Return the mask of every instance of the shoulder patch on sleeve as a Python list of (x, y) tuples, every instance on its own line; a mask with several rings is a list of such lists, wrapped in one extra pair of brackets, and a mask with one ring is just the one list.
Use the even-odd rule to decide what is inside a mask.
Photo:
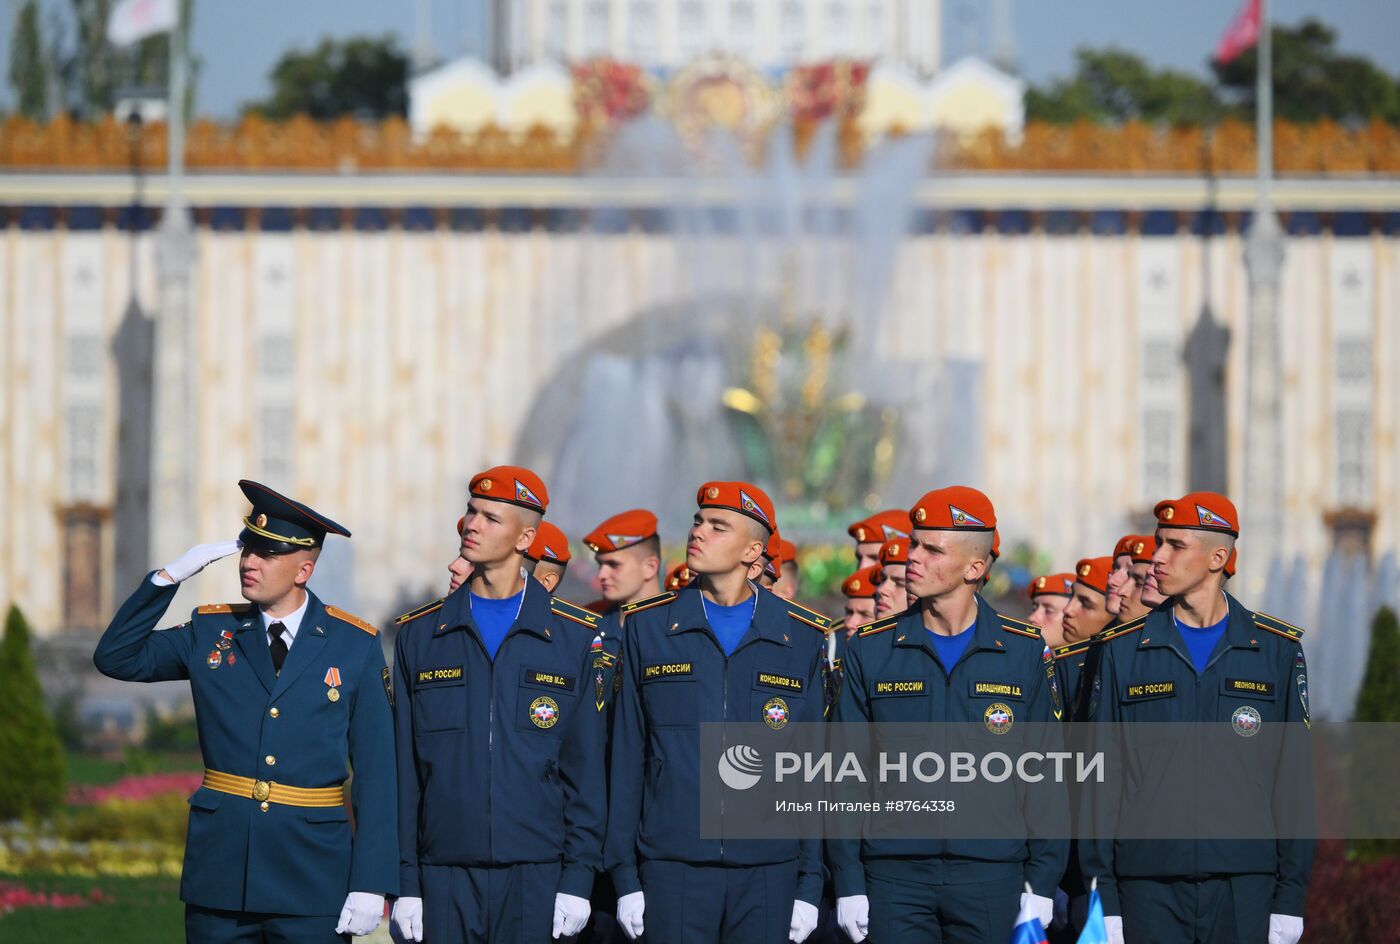
[(445, 604), (445, 597), (423, 605), (396, 618), (395, 623), (402, 624), (440, 609)]
[(1009, 617), (1001, 615), (1002, 628), (1006, 631), (1020, 635), (1036, 639), (1040, 639), (1041, 635), (1038, 627), (1020, 620)]
[(834, 625), (833, 620), (794, 601), (788, 601), (789, 616), (824, 632), (830, 630)]
[(670, 602), (675, 599), (678, 594), (674, 591), (666, 591), (661, 593), (630, 604), (626, 604), (621, 607), (621, 612), (629, 614), (637, 612)]
[(208, 604), (197, 607), (198, 615), (231, 614), (241, 616), (251, 610), (252, 604), (245, 602), (229, 604)]
[(1304, 630), (1282, 620), (1263, 613), (1255, 612), (1253, 618), (1255, 625), (1260, 628), (1298, 642), (1304, 634)]
[(1092, 637), (1090, 642), (1099, 641), (1106, 641), (1141, 629), (1146, 625), (1147, 615), (1143, 615), (1127, 623), (1107, 629)]
[(554, 614), (578, 623), (590, 628), (597, 628), (601, 618), (599, 614), (586, 608), (577, 605), (558, 597), (553, 597), (551, 601), (551, 610)]
[(327, 615), (354, 626), (372, 636), (377, 635), (378, 631), (375, 626), (359, 617), (331, 605), (325, 605)]
[(1083, 640), (1079, 642), (1059, 647), (1053, 650), (1053, 656), (1056, 660), (1077, 655), (1087, 651), (1091, 644), (1091, 640)]
[(856, 635), (860, 637), (864, 637), (882, 632), (892, 628), (898, 623), (898, 616), (889, 616), (858, 627)]

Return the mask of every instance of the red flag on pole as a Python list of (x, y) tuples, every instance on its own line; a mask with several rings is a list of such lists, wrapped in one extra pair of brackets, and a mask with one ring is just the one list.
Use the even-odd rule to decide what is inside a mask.
[(1256, 44), (1259, 38), (1261, 19), (1261, 0), (1245, 0), (1245, 4), (1219, 41), (1213, 58), (1222, 64), (1228, 63)]

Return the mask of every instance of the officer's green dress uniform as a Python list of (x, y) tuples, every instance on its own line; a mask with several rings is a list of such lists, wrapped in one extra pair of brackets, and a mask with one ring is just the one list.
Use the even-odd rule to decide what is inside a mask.
[[(200, 942), (338, 942), (333, 928), (349, 891), (395, 894), (398, 889), (393, 736), (387, 670), (375, 627), (318, 599), (312, 592), (280, 673), (275, 673), (262, 616), (251, 603), (200, 606), (182, 626), (152, 633), (179, 588), (152, 583), (153, 572), (121, 607), (99, 642), (93, 660), (101, 673), (120, 680), (150, 682), (188, 678), (194, 700), (200, 747), (206, 769), (203, 785), (192, 795), (180, 896), (186, 904), (187, 939)], [(255, 483), (241, 482), (254, 507), (239, 541), (272, 552), (320, 544), (326, 533), (349, 535), (341, 526)], [(343, 796), (350, 796), (356, 820), (353, 835)], [(353, 789), (342, 786), (353, 769)]]
[[(1202, 672), (1197, 672), (1169, 605), (1102, 634), (1102, 654), (1087, 697), (1089, 719), (1098, 722), (1215, 722), (1243, 727), (1308, 721), (1306, 665), (1300, 642), (1301, 631), (1282, 621), (1249, 610), (1228, 594), (1229, 624)], [(1302, 915), (1314, 844), (1308, 839), (1246, 840), (1121, 840), (1085, 838), (1078, 843), (1083, 875), (1096, 876), (1107, 914), (1122, 914), (1125, 940), (1138, 944), (1185, 941), (1249, 944), (1266, 940), (1270, 913)], [(1137, 795), (1096, 794), (1096, 807), (1084, 812), (1101, 825), (1117, 823), (1120, 809), (1152, 801), (1148, 793), (1162, 778), (1154, 776), (1149, 766), (1134, 777)], [(1257, 801), (1267, 810), (1271, 798), (1264, 789)]]
[[(867, 894), (870, 906), (870, 940), (882, 944), (940, 941), (950, 944), (1004, 944), (1010, 934), (1026, 882), (1038, 896), (1052, 897), (1068, 860), (1068, 841), (1063, 839), (868, 839), (828, 839), (827, 848), (838, 898)], [(918, 607), (866, 624), (848, 641), (842, 659), (844, 680), (832, 720), (839, 722), (983, 723), (995, 704), (1008, 708), (1014, 722), (1054, 722), (1060, 715), (1042, 640), (1035, 626), (1002, 616), (979, 597), (974, 635), (957, 665), (946, 667), (939, 661)], [(1025, 817), (1024, 810), (1006, 809), (1006, 817)]]

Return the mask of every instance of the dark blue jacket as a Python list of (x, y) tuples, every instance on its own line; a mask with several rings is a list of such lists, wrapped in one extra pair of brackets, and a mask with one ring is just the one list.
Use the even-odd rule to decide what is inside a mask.
[[(192, 795), (181, 895), (184, 902), (215, 909), (300, 915), (337, 915), (349, 890), (393, 894), (398, 891), (392, 727), (384, 656), (373, 627), (320, 601), (312, 594), (280, 675), (274, 673), (261, 614), (249, 603), (200, 607), (181, 627), (152, 632), (177, 592), (177, 586), (155, 586), (148, 576), (118, 612), (97, 645), (93, 660), (101, 673), (125, 681), (190, 680), (203, 759), (208, 770), (303, 788), (322, 788), (340, 785), (353, 768), (354, 835), (344, 806), (309, 808), (270, 803), (265, 811), (253, 800), (202, 787)], [(328, 699), (327, 671), (335, 667), (341, 680), (336, 699)]]
[[(1241, 713), (1261, 725), (1308, 721), (1306, 666), (1300, 641), (1302, 631), (1273, 617), (1251, 612), (1227, 593), (1229, 616), (1227, 628), (1202, 673), (1198, 674), (1168, 604), (1100, 636), (1101, 657), (1092, 677), (1086, 677), (1089, 720), (1099, 722), (1185, 722), (1234, 724)], [(1277, 839), (1143, 840), (1082, 839), (1079, 844), (1080, 865), (1086, 878), (1096, 876), (1107, 913), (1118, 914), (1117, 878), (1174, 877), (1262, 873), (1276, 876), (1271, 912), (1301, 916), (1314, 847), (1312, 839)], [(1094, 808), (1083, 812), (1101, 826), (1118, 822), (1121, 809), (1154, 804), (1153, 791), (1179, 781), (1154, 770), (1154, 765), (1171, 765), (1181, 760), (1168, 751), (1148, 749), (1127, 754), (1129, 792), (1119, 796), (1095, 792)], [(1270, 809), (1272, 782), (1259, 783), (1255, 807), (1266, 814)]]
[[(1047, 669), (1044, 643), (1034, 626), (1001, 615), (980, 598), (973, 638), (959, 661), (948, 671), (939, 661), (918, 607), (869, 623), (848, 640), (840, 661), (844, 677), (833, 718), (837, 722), (983, 723), (992, 704), (1009, 703), (1016, 721), (1051, 723), (1060, 715), (1057, 692), (1052, 694), (1053, 669)], [(837, 896), (865, 895), (864, 861), (885, 858), (938, 859), (951, 883), (986, 880), (1016, 865), (1038, 896), (1051, 897), (1064, 871), (1068, 856), (1068, 839), (873, 838), (835, 839), (826, 842)], [(1007, 809), (1006, 816), (1027, 819), (1030, 799), (1022, 796), (1023, 809)]]
[(603, 713), (595, 706), (590, 645), (597, 631), (599, 615), (555, 598), (531, 576), (517, 618), (491, 660), (471, 615), (469, 583), (445, 598), (401, 617), (395, 649), (395, 723), (399, 788), (400, 882), (404, 896), (421, 897), (420, 865), (492, 866), (559, 861), (563, 865), (558, 891), (587, 898), (600, 865), (606, 810)]
[(829, 621), (757, 587), (753, 621), (736, 648), (727, 658), (706, 619), (698, 587), (667, 592), (628, 607), (622, 683), (613, 731), (609, 821), (604, 857), (619, 896), (641, 890), (637, 864), (642, 860), (672, 860), (696, 865), (749, 866), (792, 862), (798, 873), (798, 898), (814, 904), (819, 900), (824, 873), (818, 840), (724, 840), (699, 837), (699, 725), (706, 723), (763, 721), (765, 706), (776, 697), (784, 700), (790, 722), (821, 722), (823, 714), (822, 646)]

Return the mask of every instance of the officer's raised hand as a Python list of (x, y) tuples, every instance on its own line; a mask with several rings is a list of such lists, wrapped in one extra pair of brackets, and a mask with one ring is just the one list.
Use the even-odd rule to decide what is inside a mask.
[(818, 921), (818, 910), (816, 906), (799, 899), (794, 901), (790, 925), (789, 941), (795, 944), (802, 944), (816, 928)]
[(618, 923), (629, 940), (635, 940), (644, 933), (643, 917), (645, 908), (644, 893), (639, 891), (623, 895), (619, 898), (616, 913)]
[(554, 909), (552, 934), (553, 938), (570, 937), (579, 933), (586, 923), (591, 912), (591, 907), (588, 899), (560, 892), (556, 894)]
[(837, 898), (837, 923), (853, 942), (861, 942), (867, 937), (869, 929), (869, 901), (866, 894)]
[(161, 568), (157, 573), (158, 582), (180, 583), (198, 573), (211, 563), (238, 552), (243, 545), (237, 540), (197, 545), (188, 550), (174, 561)]
[(336, 929), (336, 934), (366, 935), (375, 930), (383, 916), (385, 897), (375, 893), (351, 891), (348, 895), (342, 909)]
[(423, 939), (423, 901), (421, 897), (401, 897), (394, 903), (391, 913), (391, 937), (398, 941), (420, 944)]

